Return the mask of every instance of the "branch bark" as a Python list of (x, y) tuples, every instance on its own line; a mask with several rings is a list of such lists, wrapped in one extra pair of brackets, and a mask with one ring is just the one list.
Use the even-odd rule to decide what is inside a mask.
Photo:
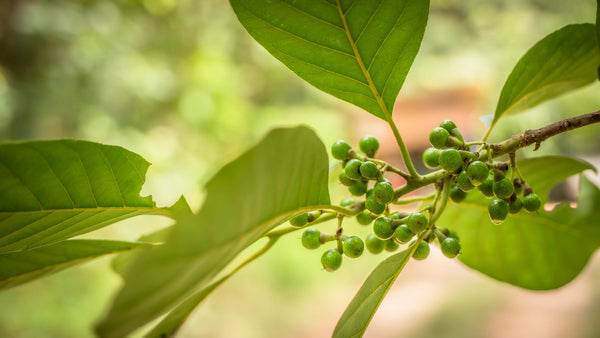
[(496, 157), (505, 154), (511, 153), (519, 149), (530, 145), (535, 144), (534, 151), (538, 149), (541, 143), (547, 139), (558, 134), (585, 126), (600, 122), (600, 111), (586, 114), (562, 120), (538, 129), (530, 130), (525, 130), (521, 135), (515, 135), (509, 139), (499, 143), (488, 145), (492, 153), (492, 157)]

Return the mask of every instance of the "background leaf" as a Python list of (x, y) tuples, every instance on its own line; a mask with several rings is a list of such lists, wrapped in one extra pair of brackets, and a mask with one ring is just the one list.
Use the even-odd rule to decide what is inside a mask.
[(596, 47), (595, 36), (595, 24), (576, 24), (566, 26), (552, 33), (534, 45), (519, 61), (507, 79), (502, 89), (495, 113), (493, 123), (494, 125), (504, 114), (515, 113), (527, 109), (559, 95), (593, 82), (596, 78), (596, 70), (600, 62), (600, 55)]
[(250, 34), (270, 53), (306, 81), (323, 91), (354, 104), (383, 119), (388, 111), (391, 115), (395, 100), (421, 44), (428, 17), (429, 1), (421, 0), (308, 0), (304, 1), (264, 0), (229, 0), (238, 19)]
[(0, 254), (0, 290), (10, 288), (30, 281), (59, 271), (73, 265), (93, 259), (100, 256), (134, 249), (147, 244), (117, 241), (98, 240), (68, 240), (54, 244), (36, 248), (31, 250), (6, 253)]
[(351, 302), (338, 322), (334, 331), (333, 337), (361, 337), (375, 313), (381, 302), (396, 279), (412, 255), (413, 251), (413, 246), (401, 252), (389, 257), (380, 263), (369, 276)]
[[(564, 203), (550, 212), (542, 211), (533, 214), (523, 211), (515, 215), (511, 215), (500, 225), (495, 225), (491, 222), (487, 213), (487, 205), (491, 202), (477, 191), (472, 191), (464, 202), (458, 204), (450, 204), (438, 222), (442, 226), (446, 226), (456, 230), (460, 237), (463, 249), (459, 259), (468, 266), (492, 277), (524, 288), (540, 290), (557, 288), (571, 281), (582, 269), (600, 243), (600, 239), (596, 236), (599, 232), (597, 218), (590, 224), (589, 213), (581, 214), (581, 210), (574, 210)], [(536, 193), (545, 201), (545, 197), (552, 186), (567, 177), (593, 167), (585, 162), (565, 157), (551, 156), (520, 160), (518, 164), (520, 171)]]
[(145, 180), (145, 174), (149, 165), (142, 157), (123, 148), (76, 140), (55, 140), (4, 144), (0, 145), (0, 253), (27, 249), (56, 242), (97, 229), (121, 220), (138, 215), (157, 213), (169, 214), (166, 210), (157, 208), (150, 197), (140, 197), (139, 193)]
[(268, 231), (300, 211), (323, 207), (329, 204), (328, 181), (328, 158), (324, 146), (311, 129), (303, 127), (289, 129), (278, 129), (271, 132), (256, 146), (220, 170), (207, 185), (207, 198), (199, 214), (181, 216), (162, 247), (151, 250), (142, 250), (125, 275), (125, 284), (116, 297), (108, 315), (98, 326), (97, 331), (101, 336), (116, 337), (125, 335), (175, 306), (191, 293), (204, 287), (241, 251), (260, 238)]

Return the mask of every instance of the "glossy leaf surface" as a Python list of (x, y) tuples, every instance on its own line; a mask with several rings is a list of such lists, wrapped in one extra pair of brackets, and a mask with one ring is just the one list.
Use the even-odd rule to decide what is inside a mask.
[(387, 113), (391, 114), (395, 100), (421, 44), (428, 17), (429, 0), (310, 0), (300, 1), (278, 0), (230, 0), (231, 4), (239, 20), (249, 33), (270, 53), (303, 79), (323, 91), (358, 106), (383, 119)]

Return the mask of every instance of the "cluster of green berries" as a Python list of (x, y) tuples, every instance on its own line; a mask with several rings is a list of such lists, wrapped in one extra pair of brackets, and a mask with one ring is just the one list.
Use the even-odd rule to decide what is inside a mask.
[(426, 149), (423, 154), (423, 163), (430, 168), (436, 168), (440, 167), (453, 174), (453, 184), (450, 190), (450, 198), (456, 203), (460, 203), (467, 197), (467, 193), (476, 188), (484, 195), (493, 198), (488, 206), (489, 215), (493, 223), (498, 224), (502, 223), (509, 213), (515, 214), (524, 209), (530, 212), (535, 212), (541, 207), (541, 200), (538, 195), (532, 192), (532, 188), (520, 177), (513, 180), (505, 176), (510, 166), (505, 162), (484, 162), (479, 160), (478, 154), (471, 152), (465, 147), (463, 138), (453, 121), (445, 120), (430, 133), (429, 140), (433, 147)]
[[(338, 177), (339, 181), (346, 186), (351, 194), (358, 197), (366, 195), (365, 206), (369, 211), (377, 215), (381, 214), (385, 211), (387, 206), (394, 198), (394, 190), (392, 184), (384, 178), (382, 173), (383, 165), (378, 161), (372, 159), (379, 148), (379, 142), (375, 137), (368, 135), (359, 140), (359, 146), (360, 150), (365, 156), (358, 154), (347, 142), (340, 140), (334, 143), (331, 149), (332, 156), (341, 161), (343, 168)], [(374, 182), (371, 188), (369, 186), (370, 182)]]
[(340, 230), (334, 235), (329, 235), (322, 233), (317, 229), (313, 228), (309, 228), (304, 231), (301, 239), (303, 247), (313, 250), (318, 248), (323, 244), (330, 241), (337, 241), (337, 248), (326, 250), (321, 257), (321, 262), (324, 268), (328, 271), (336, 271), (342, 264), (343, 255), (352, 258), (360, 257), (363, 253), (365, 248), (365, 244), (362, 239), (356, 236), (342, 236)]

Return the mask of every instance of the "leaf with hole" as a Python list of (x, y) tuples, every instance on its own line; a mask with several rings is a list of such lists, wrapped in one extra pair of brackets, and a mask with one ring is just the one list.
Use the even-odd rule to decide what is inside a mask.
[(329, 206), (328, 179), (328, 156), (324, 146), (312, 130), (304, 127), (285, 129), (277, 129), (268, 134), (260, 143), (221, 169), (207, 185), (206, 200), (201, 210), (196, 214), (183, 214), (178, 216), (176, 224), (168, 234), (162, 247), (139, 251), (124, 275), (124, 285), (117, 295), (108, 314), (97, 327), (97, 332), (102, 336), (111, 337), (124, 336), (176, 306), (195, 291), (207, 286), (222, 269), (243, 250), (273, 228), (300, 212)]
[(429, 0), (307, 0), (303, 1), (265, 0), (229, 0), (238, 18), (249, 33), (270, 53), (307, 82), (327, 93), (358, 106), (385, 120), (387, 115), (391, 115), (396, 98), (421, 44), (428, 18)]
[(570, 91), (591, 83), (596, 79), (597, 68), (600, 63), (600, 55), (596, 46), (595, 35), (595, 24), (575, 24), (566, 26), (550, 34), (533, 46), (519, 61), (507, 79), (502, 89), (492, 124), (493, 126), (503, 115), (519, 112)]
[[(463, 250), (458, 259), (470, 267), (499, 280), (525, 288), (539, 290), (553, 289), (564, 285), (572, 280), (583, 269), (591, 254), (600, 246), (600, 228), (596, 219), (592, 218), (592, 210), (600, 209), (600, 198), (596, 199), (595, 206), (587, 206), (587, 211), (580, 209), (572, 209), (566, 204), (561, 204), (550, 212), (541, 210), (537, 213), (528, 213), (524, 211), (511, 215), (499, 226), (492, 224), (487, 213), (487, 205), (490, 201), (478, 193), (472, 193), (459, 205), (449, 205), (436, 224), (452, 228), (459, 234)], [(593, 168), (589, 163), (567, 157), (549, 156), (537, 158), (520, 160), (518, 163), (520, 171), (537, 194), (544, 200), (549, 190), (557, 183), (572, 175)], [(589, 195), (597, 195), (597, 187), (587, 187)], [(580, 195), (580, 204), (586, 204), (584, 196)], [(591, 224), (592, 219), (596, 224)]]
[(157, 208), (150, 197), (140, 197), (139, 193), (145, 180), (145, 176), (149, 163), (138, 155), (123, 148), (84, 141), (68, 140), (18, 142), (0, 145), (0, 253), (29, 249), (58, 242), (108, 225), (133, 216), (148, 214), (171, 215), (167, 209)]

